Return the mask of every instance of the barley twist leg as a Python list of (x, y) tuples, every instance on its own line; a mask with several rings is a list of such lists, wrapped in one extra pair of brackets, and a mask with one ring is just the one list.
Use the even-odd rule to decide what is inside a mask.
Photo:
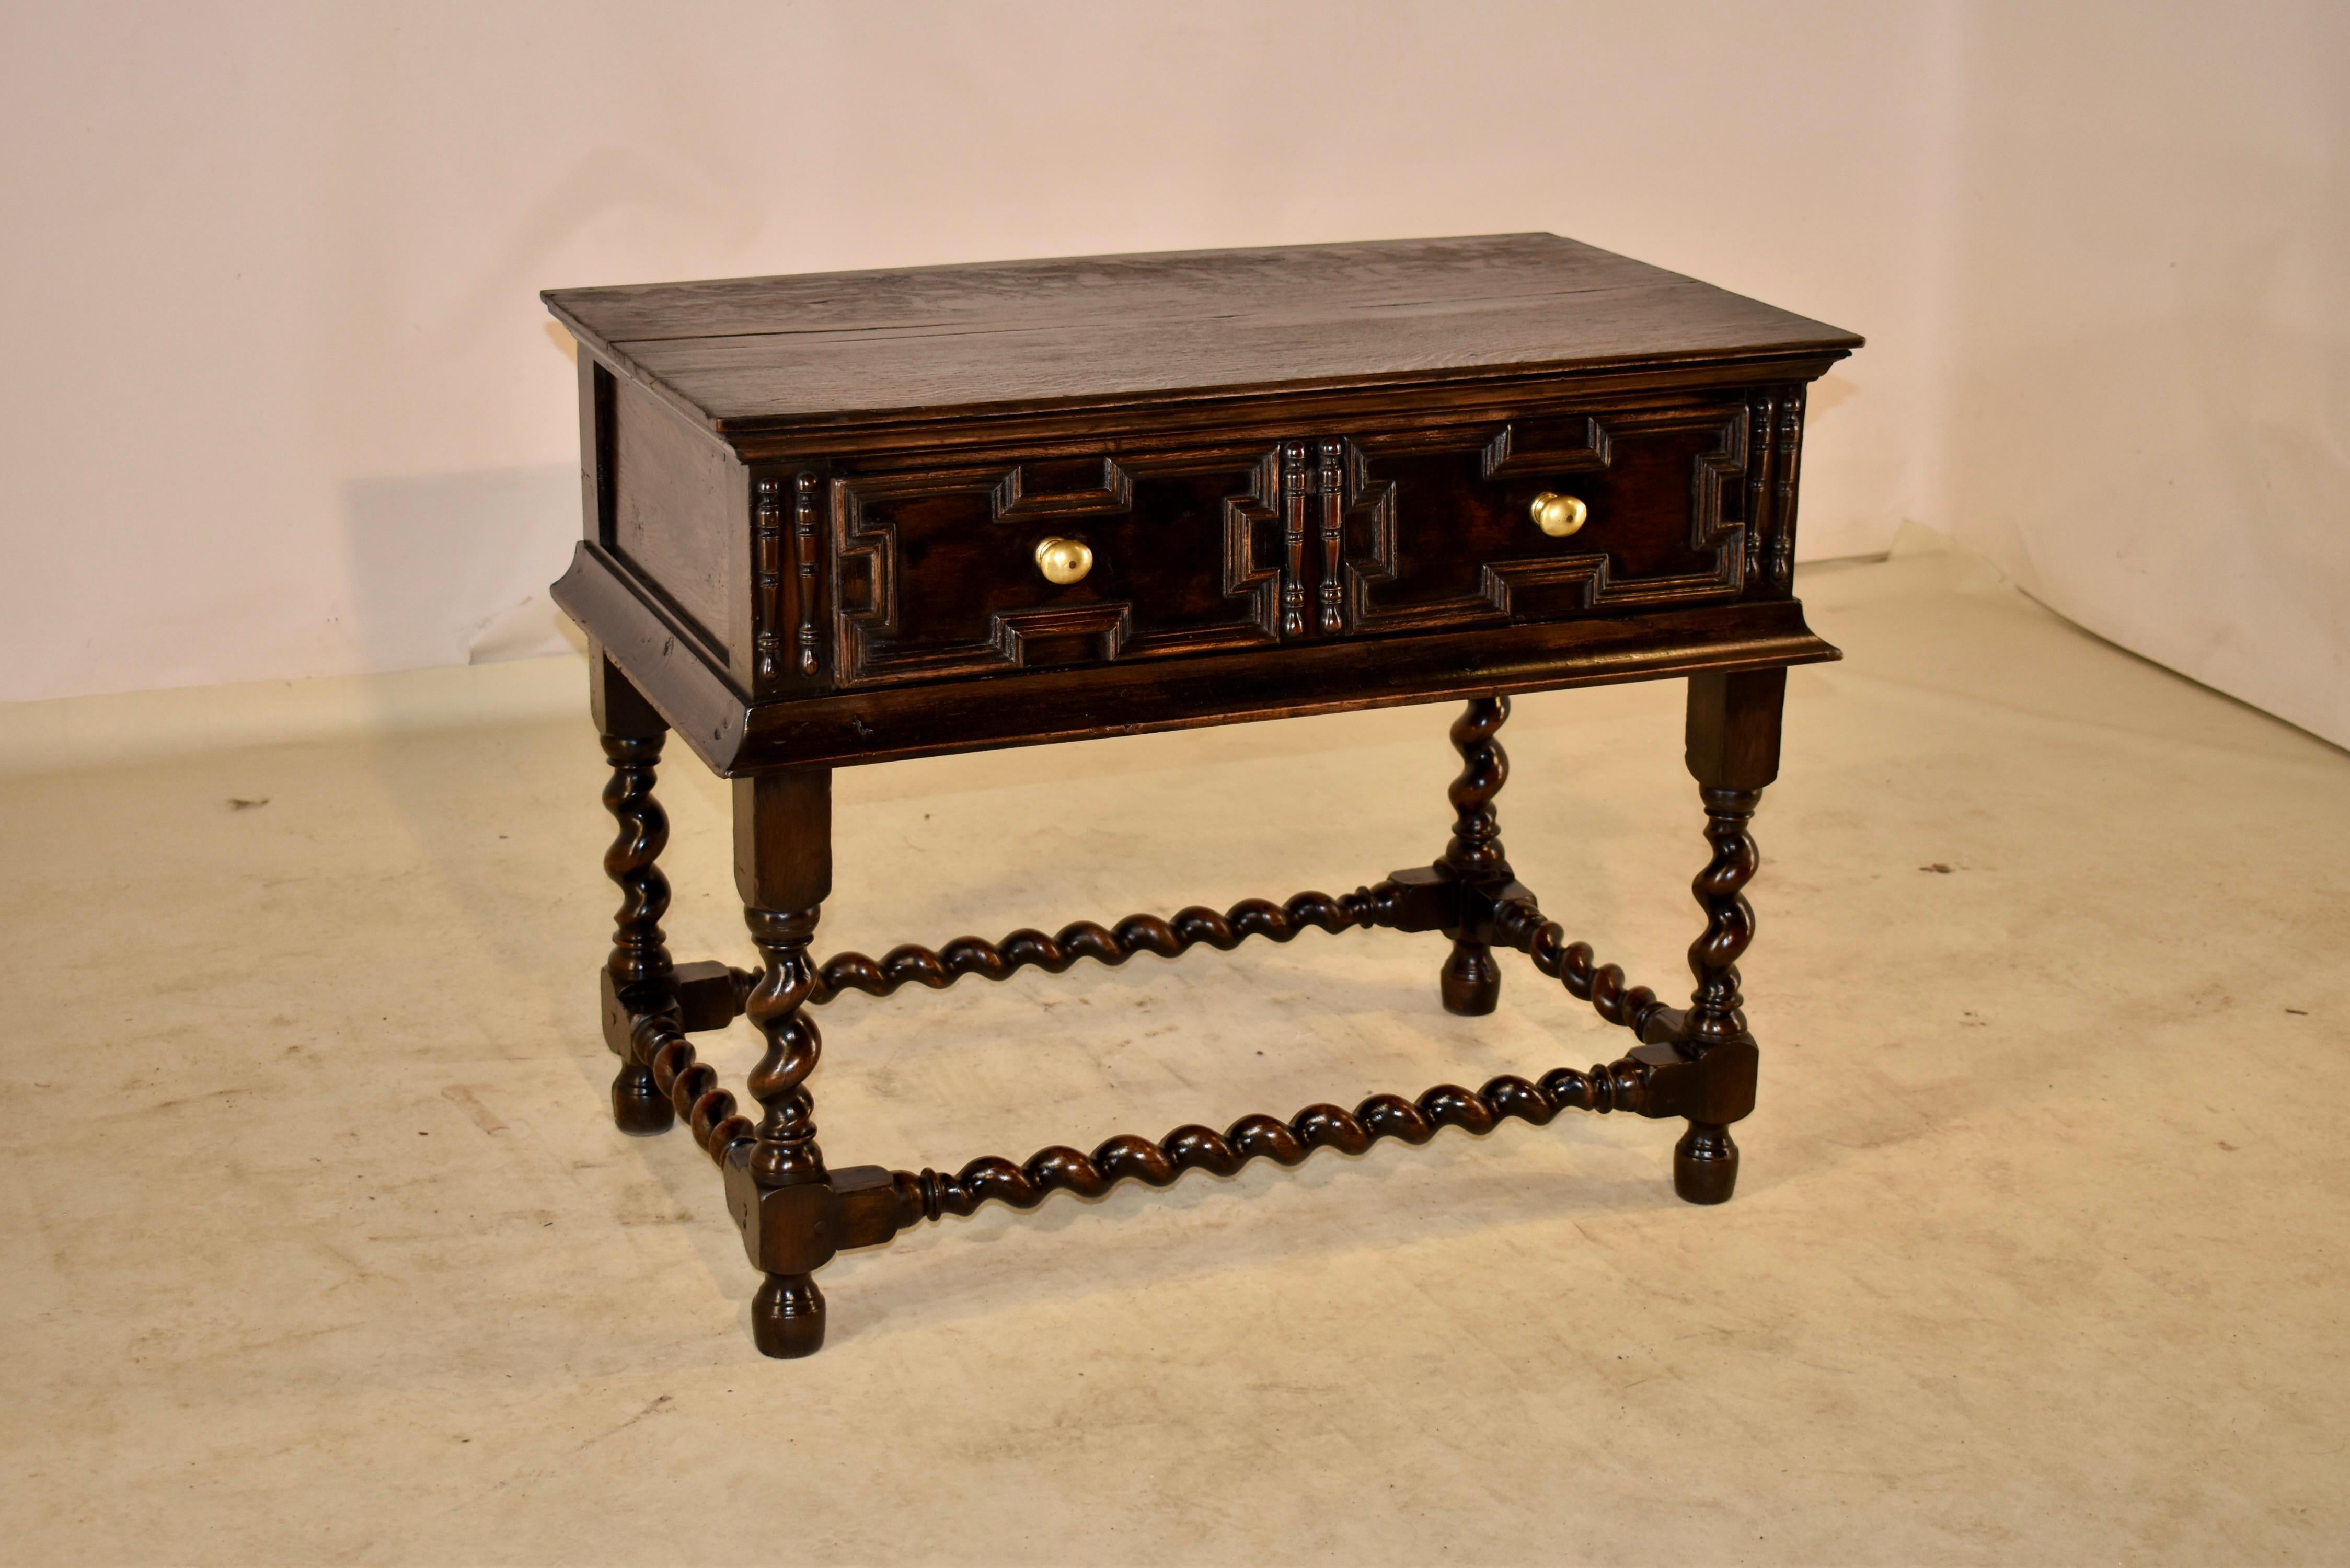
[[(1447, 792), (1457, 816), (1452, 836), (1438, 867), (1458, 882), (1482, 885), (1505, 883), (1511, 875), (1500, 835), (1493, 800), (1508, 776), (1507, 756), (1495, 736), (1511, 711), (1507, 696), (1472, 698), (1451, 727), (1450, 739), (1462, 759), (1462, 770)], [(1489, 944), (1457, 929), (1440, 979), (1441, 1001), (1448, 1012), (1470, 1016), (1491, 1014), (1497, 1008), (1502, 977)]]
[(1712, 856), (1692, 884), (1692, 893), (1705, 912), (1706, 927), (1689, 950), (1696, 987), (1680, 1032), (1680, 1045), (1701, 1062), (1720, 1052), (1719, 1063), (1743, 1061), (1741, 1094), (1702, 1117), (1692, 1116), (1675, 1149), (1674, 1179), (1677, 1194), (1694, 1204), (1726, 1202), (1734, 1190), (1741, 1155), (1728, 1126), (1751, 1111), (1754, 1044), (1742, 1013), (1737, 961), (1754, 937), (1754, 912), (1742, 893), (1760, 864), (1749, 826), (1764, 787), (1776, 778), (1786, 671), (1778, 670), (1692, 678), (1689, 698), (1686, 757), (1707, 815), (1705, 833)]
[(670, 887), (657, 862), (669, 839), (669, 821), (653, 791), (668, 725), (600, 649), (591, 650), (591, 705), (610, 773), (601, 798), (618, 830), (603, 858), (604, 870), (621, 893), (611, 949), (602, 978), (608, 1041), (622, 1059), (610, 1090), (615, 1126), (633, 1137), (660, 1134), (674, 1123), (670, 1099), (657, 1087), (649, 1065), (629, 1044), (627, 1032), (629, 1018), (660, 1011), (671, 1004), (674, 968), (660, 922), (670, 905)]

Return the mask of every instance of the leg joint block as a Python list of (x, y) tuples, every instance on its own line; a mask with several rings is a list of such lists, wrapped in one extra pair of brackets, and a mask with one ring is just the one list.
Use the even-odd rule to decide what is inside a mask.
[[(730, 1148), (724, 1168), (728, 1207), (739, 1227), (750, 1262), (769, 1273), (810, 1274), (840, 1251), (884, 1244), (909, 1220), (907, 1196), (899, 1192), (890, 1171), (876, 1166), (830, 1170), (822, 1179), (774, 1187), (760, 1182), (750, 1168), (749, 1157), (755, 1145), (746, 1141)], [(910, 1219), (920, 1219), (919, 1197), (914, 1196)]]
[(685, 1033), (705, 1033), (725, 1028), (741, 1013), (744, 989), (738, 972), (715, 960), (676, 965), (670, 980), (658, 990), (620, 986), (608, 968), (599, 973), (599, 1007), (602, 1033), (608, 1049), (625, 1060), (629, 1056), (631, 1033), (638, 1018), (666, 1012), (674, 1013)]
[(1758, 1052), (1752, 1041), (1741, 1039), (1711, 1045), (1693, 1057), (1687, 1047), (1669, 1044), (1642, 1044), (1630, 1053), (1631, 1058), (1650, 1067), (1641, 1115), (1654, 1118), (1683, 1118), (1722, 1127), (1749, 1116), (1754, 1106)]

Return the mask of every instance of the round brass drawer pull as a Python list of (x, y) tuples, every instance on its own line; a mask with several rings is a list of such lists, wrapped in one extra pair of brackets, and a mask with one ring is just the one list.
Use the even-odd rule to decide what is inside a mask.
[(1577, 532), (1588, 519), (1588, 508), (1583, 501), (1573, 496), (1544, 492), (1534, 498), (1531, 507), (1531, 517), (1543, 533), (1553, 537), (1565, 537)]
[(1087, 576), (1093, 563), (1093, 553), (1082, 540), (1049, 536), (1037, 544), (1035, 554), (1040, 572), (1048, 581), (1056, 585), (1075, 584)]

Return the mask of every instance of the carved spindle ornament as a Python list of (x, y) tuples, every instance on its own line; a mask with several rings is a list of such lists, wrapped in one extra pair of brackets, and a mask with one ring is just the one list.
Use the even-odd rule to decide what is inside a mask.
[(1771, 523), (1766, 507), (1772, 456), (1776, 399), (1759, 395), (1750, 401), (1749, 456), (1746, 505), (1745, 572), (1749, 579), (1760, 578), (1766, 570), (1766, 543)]
[(762, 678), (773, 677), (779, 668), (781, 653), (783, 560), (781, 485), (775, 479), (761, 479), (754, 487), (754, 528), (757, 597), (756, 669)]
[(1780, 403), (1776, 446), (1777, 479), (1773, 535), (1768, 567), (1769, 576), (1774, 587), (1786, 587), (1791, 583), (1795, 529), (1798, 476), (1804, 391), (1799, 388), (1790, 392)]
[(1282, 448), (1284, 502), (1284, 574), (1283, 584), (1282, 633), (1285, 639), (1304, 636), (1305, 595), (1304, 584), (1306, 497), (1308, 483), (1305, 444), (1292, 441)]
[(801, 675), (814, 676), (819, 670), (815, 614), (816, 588), (816, 497), (819, 480), (816, 474), (804, 472), (796, 477), (795, 487), (795, 545), (797, 575), (797, 661)]
[(1344, 504), (1343, 442), (1333, 438), (1321, 442), (1318, 488), (1321, 504), (1320, 535), (1323, 555), (1318, 630), (1324, 636), (1336, 636), (1342, 628), (1341, 557)]

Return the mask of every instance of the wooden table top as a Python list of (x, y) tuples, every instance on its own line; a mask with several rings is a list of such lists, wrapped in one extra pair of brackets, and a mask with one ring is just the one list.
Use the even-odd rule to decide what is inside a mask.
[(1526, 234), (1091, 257), (546, 291), (546, 303), (572, 330), (678, 408), (729, 434), (927, 410), (1127, 406), (1213, 396), (1343, 385), (1425, 386), (1575, 369), (1675, 364), (1860, 346), (1858, 336), (1677, 274), (1553, 234)]

